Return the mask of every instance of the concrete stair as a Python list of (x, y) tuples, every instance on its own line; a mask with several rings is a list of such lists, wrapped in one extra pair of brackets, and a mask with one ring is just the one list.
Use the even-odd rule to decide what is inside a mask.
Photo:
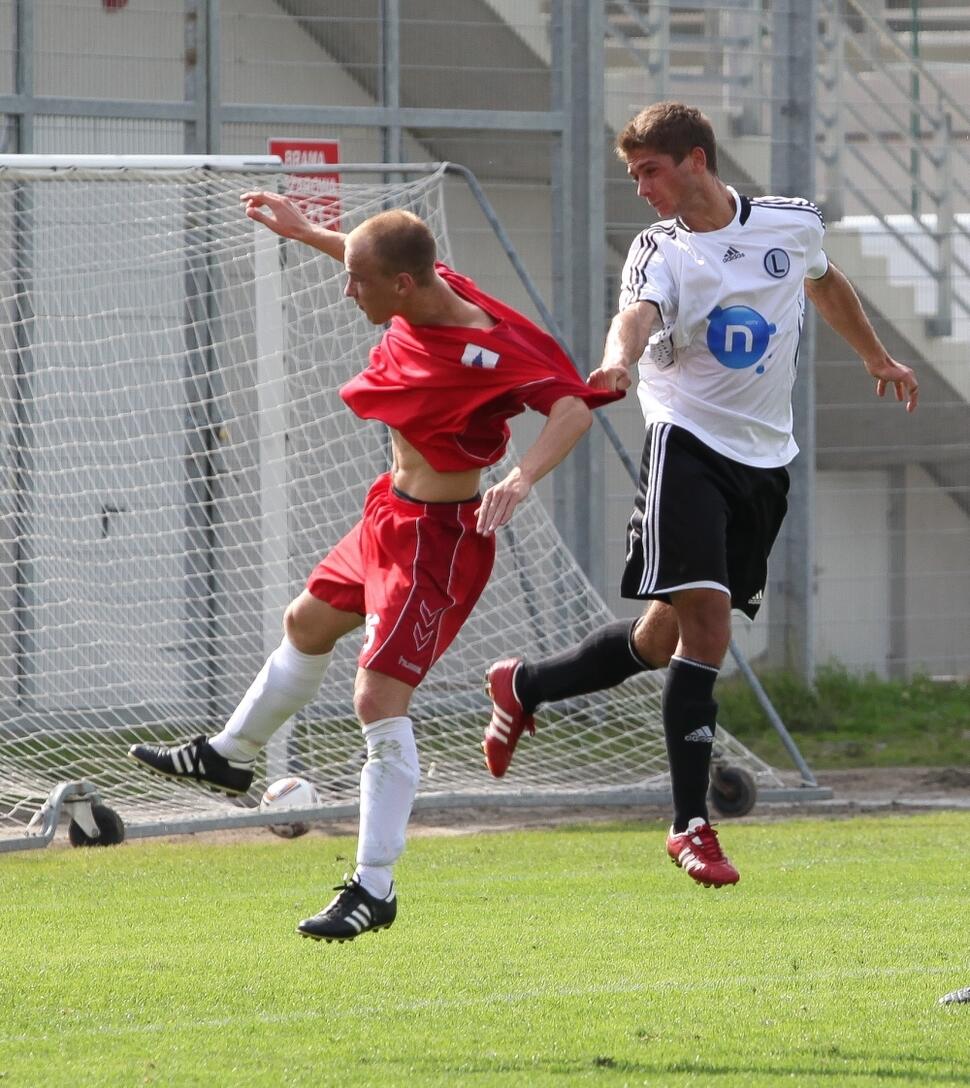
[(904, 419), (899, 405), (882, 403), (872, 394), (872, 384), (852, 350), (822, 321), (817, 322), (816, 351), (816, 436), (818, 468), (835, 470), (881, 468), (893, 465), (919, 464), (969, 517), (970, 508), (970, 343), (955, 338), (927, 336), (923, 320), (916, 317), (914, 288), (890, 283), (886, 258), (864, 255), (859, 232), (840, 230), (837, 223), (828, 231), (825, 251), (854, 284), (879, 336), (895, 359), (917, 369), (920, 383), (920, 410)]

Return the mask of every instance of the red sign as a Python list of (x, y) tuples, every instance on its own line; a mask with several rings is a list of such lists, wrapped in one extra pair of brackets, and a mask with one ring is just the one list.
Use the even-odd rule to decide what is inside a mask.
[[(339, 174), (332, 171), (319, 171), (286, 175), (286, 194), (297, 202), (304, 213), (315, 222), (335, 230), (340, 230)], [(339, 144), (337, 140), (313, 139), (269, 138), (268, 143), (268, 152), (281, 158), (284, 166), (307, 166), (339, 163)]]

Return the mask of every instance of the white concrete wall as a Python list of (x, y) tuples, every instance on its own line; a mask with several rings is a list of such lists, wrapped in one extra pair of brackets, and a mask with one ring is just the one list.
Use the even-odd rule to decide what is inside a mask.
[(914, 668), (932, 675), (970, 675), (970, 534), (965, 513), (937, 487), (921, 468), (913, 467), (906, 474), (906, 588), (907, 640), (906, 653)]
[(33, 0), (35, 41), (34, 80), (36, 94), (73, 97), (181, 101), (185, 95), (184, 0), (130, 0), (125, 8), (112, 11), (105, 9), (101, 0)]
[(222, 58), (221, 75), (221, 98), (227, 103), (291, 104), (296, 103), (316, 103), (334, 106), (370, 106), (375, 103), (354, 80), (297, 23), (270, 0), (224, 0), (221, 9)]
[(872, 670), (884, 676), (889, 647), (889, 541), (887, 532), (888, 480), (884, 472), (847, 473), (824, 472), (817, 475), (816, 504), (816, 603), (818, 623), (815, 651), (818, 664), (840, 663), (853, 670)]
[(14, 22), (13, 18), (14, 8), (13, 0), (0, 0), (0, 93), (5, 94), (14, 93)]

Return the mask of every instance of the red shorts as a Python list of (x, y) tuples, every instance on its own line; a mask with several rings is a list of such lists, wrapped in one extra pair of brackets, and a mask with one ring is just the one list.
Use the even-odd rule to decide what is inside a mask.
[(416, 687), (453, 641), (483, 591), (491, 573), (495, 554), (495, 537), (478, 535), (475, 526), (479, 498), (459, 503), (421, 503), (394, 492), (388, 473), (375, 480), (366, 498), (362, 518), (313, 570), (307, 582), (308, 592), (340, 610), (366, 615), (366, 633), (358, 664)]

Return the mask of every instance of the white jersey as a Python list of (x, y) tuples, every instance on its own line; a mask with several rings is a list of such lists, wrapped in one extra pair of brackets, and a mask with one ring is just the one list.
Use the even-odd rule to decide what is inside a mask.
[(788, 464), (799, 451), (792, 435), (791, 397), (796, 371), (798, 344), (804, 313), (804, 278), (821, 278), (829, 267), (822, 245), (824, 226), (818, 207), (801, 198), (745, 198), (729, 187), (736, 206), (733, 220), (721, 230), (694, 233), (679, 220), (664, 220), (645, 229), (633, 242), (623, 271), (619, 309), (646, 299), (660, 308), (663, 326), (653, 334), (641, 360), (638, 394), (646, 423), (667, 422), (685, 428), (711, 448), (736, 461), (761, 468)]

